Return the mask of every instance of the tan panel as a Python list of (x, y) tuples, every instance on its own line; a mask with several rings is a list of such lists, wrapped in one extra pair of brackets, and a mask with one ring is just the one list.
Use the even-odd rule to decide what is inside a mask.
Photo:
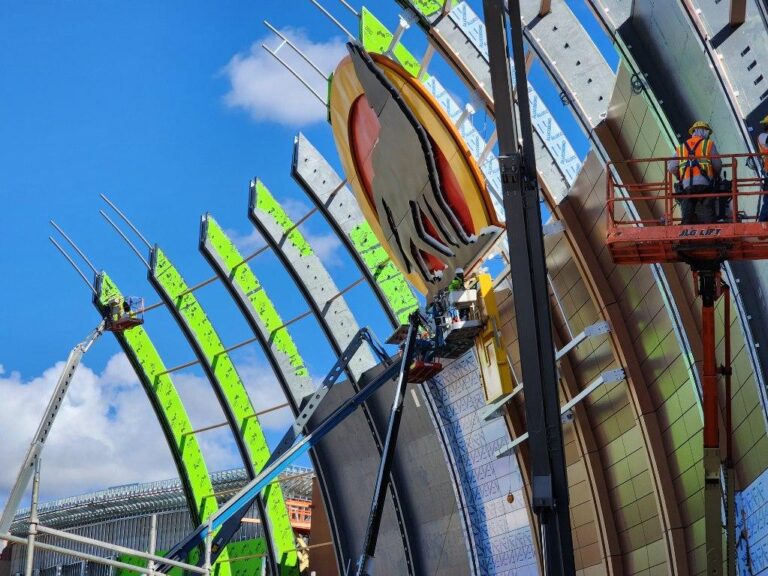
[[(660, 563), (666, 570), (671, 561), (677, 572), (684, 575), (686, 562), (673, 554), (682, 541), (672, 533), (679, 526), (676, 514), (670, 509), (675, 498), (664, 497), (664, 491), (659, 490), (667, 476), (665, 466), (653, 466), (660, 456), (666, 460), (666, 454), (653, 456), (655, 443), (647, 434), (655, 428), (647, 423), (650, 401), (638, 404), (638, 396), (625, 386), (625, 401), (613, 406), (619, 396), (616, 389), (607, 389), (589, 405), (589, 411), (601, 420), (595, 427), (595, 436), (602, 440), (601, 458), (606, 465), (606, 481), (609, 486), (623, 554), (623, 569), (628, 574), (643, 573)], [(604, 252), (603, 237), (604, 180), (599, 163), (591, 154), (585, 162), (585, 169), (559, 212), (564, 213), (568, 241), (573, 251), (585, 287), (598, 305), (593, 307), (594, 319), (607, 318), (620, 325), (618, 332), (626, 333), (625, 323), (611, 311), (619, 312), (605, 276), (615, 268)], [(651, 546), (657, 546), (656, 541), (663, 542), (662, 552), (654, 554), (654, 562), (650, 563), (648, 551)], [(648, 495), (644, 494), (638, 499), (635, 493), (635, 485), (643, 493), (651, 486), (652, 507), (648, 507)], [(580, 365), (586, 370), (595, 370), (595, 363), (584, 360)], [(627, 359), (625, 351), (616, 348), (613, 352), (617, 359)], [(642, 293), (630, 298), (635, 308), (642, 299)], [(669, 542), (659, 538), (664, 531), (670, 532)], [(580, 319), (584, 320), (586, 306), (579, 309)], [(616, 327), (610, 341), (618, 342)], [(639, 272), (630, 270), (630, 278), (634, 278)], [(639, 378), (642, 374), (638, 364), (635, 372)], [(658, 511), (664, 511), (663, 524)], [(644, 504), (642, 517), (639, 502)], [(633, 371), (629, 370), (631, 384)], [(642, 286), (636, 281), (632, 286)]]
[[(613, 566), (616, 561), (614, 557), (618, 551), (618, 546), (605, 542), (606, 535), (614, 533), (613, 529), (600, 531), (597, 520), (599, 518), (611, 524), (612, 518), (610, 508), (600, 511), (595, 501), (595, 494), (605, 494), (604, 483), (601, 479), (602, 469), (598, 459), (588, 454), (594, 445), (590, 432), (590, 426), (583, 413), (577, 412), (576, 425), (565, 425), (563, 429), (566, 461), (568, 472), (571, 519), (576, 567), (579, 574), (591, 566), (598, 565), (604, 569), (603, 573), (618, 573)], [(513, 301), (509, 290), (504, 289), (497, 292), (497, 299), (504, 321), (501, 327), (503, 342), (508, 343), (509, 353), (519, 376), (517, 338)], [(566, 397), (572, 397), (581, 387), (573, 381), (573, 374), (569, 365), (561, 367), (562, 383), (565, 388)], [(522, 412), (523, 406), (513, 401), (511, 410)]]

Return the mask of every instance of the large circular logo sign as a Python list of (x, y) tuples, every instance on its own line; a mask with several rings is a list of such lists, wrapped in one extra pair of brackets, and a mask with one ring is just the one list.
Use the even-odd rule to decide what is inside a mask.
[(446, 286), (454, 276), (457, 267), (469, 272), (493, 245), (504, 226), (498, 221), (480, 170), (450, 119), (418, 80), (389, 58), (365, 52), (360, 46), (349, 44), (350, 55), (339, 64), (332, 78), (330, 93), (331, 122), (336, 143), (346, 176), (370, 225), (393, 261), (420, 292), (430, 294)]

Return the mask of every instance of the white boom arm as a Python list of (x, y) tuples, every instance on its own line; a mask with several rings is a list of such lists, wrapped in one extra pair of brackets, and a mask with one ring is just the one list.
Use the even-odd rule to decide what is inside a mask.
[(35, 470), (35, 463), (43, 450), (44, 444), (62, 404), (65, 396), (83, 356), (104, 331), (104, 322), (102, 321), (99, 325), (85, 340), (74, 347), (70, 353), (36, 433), (30, 446), (0, 519), (0, 535), (8, 532), (16, 514), (21, 500), (28, 487)]

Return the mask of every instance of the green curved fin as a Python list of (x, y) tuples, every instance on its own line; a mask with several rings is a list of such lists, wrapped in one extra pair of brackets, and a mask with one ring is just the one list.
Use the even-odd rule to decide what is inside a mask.
[[(132, 364), (147, 394), (165, 433), (182, 481), (195, 523), (200, 524), (218, 509), (213, 487), (200, 447), (194, 435), (192, 425), (176, 388), (157, 350), (143, 326), (136, 326), (115, 335)], [(111, 300), (122, 295), (116, 285), (106, 273), (102, 272), (97, 279), (97, 295), (93, 300), (102, 314)], [(217, 560), (217, 575), (222, 576), (231, 576), (226, 549)]]
[[(270, 449), (245, 387), (216, 330), (193, 292), (188, 292), (188, 285), (161, 249), (154, 247), (150, 279), (161, 294), (174, 307), (183, 329), (192, 340), (199, 358), (226, 405), (225, 409), (234, 421), (233, 433), (239, 437), (248, 452), (251, 468), (257, 473), (269, 459)], [(295, 538), (280, 484), (272, 484), (264, 490), (263, 499), (268, 517), (272, 541), (282, 576), (298, 576), (298, 561)]]

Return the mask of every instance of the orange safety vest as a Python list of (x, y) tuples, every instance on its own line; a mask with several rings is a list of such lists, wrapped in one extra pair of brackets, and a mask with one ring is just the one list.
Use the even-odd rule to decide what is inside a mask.
[(762, 157), (763, 164), (763, 168), (764, 172), (768, 173), (768, 137), (766, 140), (766, 145), (762, 145), (758, 137), (758, 145), (759, 151)]
[(680, 161), (678, 168), (678, 176), (681, 182), (690, 181), (694, 176), (701, 175), (711, 181), (714, 177), (714, 170), (710, 159), (713, 143), (710, 139), (697, 136), (693, 136), (677, 147), (677, 155)]

